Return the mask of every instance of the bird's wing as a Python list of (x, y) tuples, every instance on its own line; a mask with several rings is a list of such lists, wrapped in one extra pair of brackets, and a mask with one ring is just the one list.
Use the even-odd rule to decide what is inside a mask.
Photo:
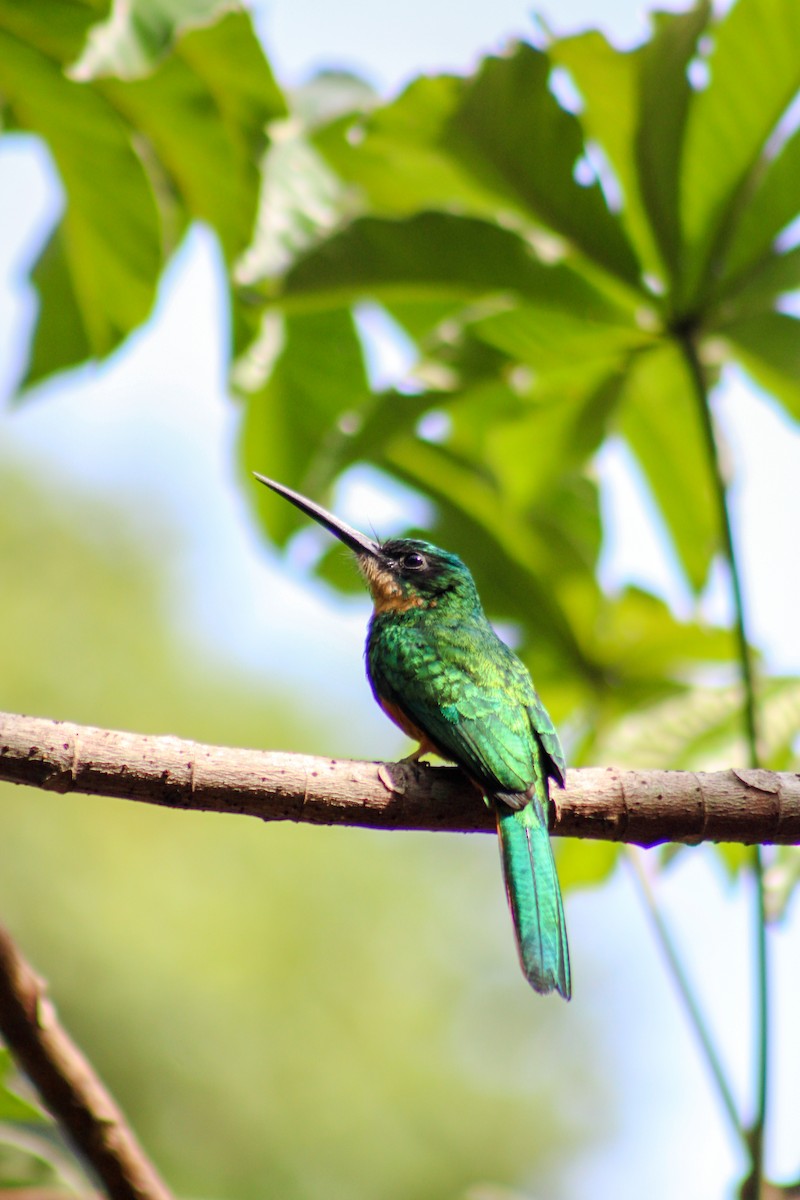
[(543, 750), (547, 775), (555, 780), (563, 788), (566, 776), (566, 764), (563, 751), (557, 731), (547, 711), (534, 690), (533, 702), (528, 704), (528, 710), (529, 720)]
[(424, 629), (386, 631), (380, 654), (370, 648), (368, 662), (370, 678), (378, 698), (398, 707), (413, 725), (422, 730), (443, 755), (453, 760), (488, 793), (528, 793), (537, 777), (536, 741), (542, 746), (554, 777), (558, 778), (563, 760), (554, 727), (538, 699), (525, 666), (492, 632), (454, 625), (437, 627), (432, 633)]

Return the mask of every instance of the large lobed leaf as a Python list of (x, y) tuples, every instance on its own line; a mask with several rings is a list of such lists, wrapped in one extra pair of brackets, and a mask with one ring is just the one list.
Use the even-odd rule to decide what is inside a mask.
[[(132, 145), (129, 131), (119, 116), (95, 90), (73, 82), (64, 75), (63, 66), (39, 45), (25, 43), (6, 29), (0, 28), (0, 88), (7, 112), (16, 127), (40, 133), (50, 149), (65, 190), (66, 206), (63, 221), (49, 243), (35, 279), (40, 291), (43, 317), (37, 329), (27, 383), (90, 356), (106, 356), (134, 326), (146, 318), (164, 259), (157, 206), (143, 163)], [(108, 189), (113, 186), (117, 199), (114, 205), (108, 203)], [(78, 335), (74, 343), (66, 335), (70, 330)]]
[(716, 268), (716, 254), (735, 236), (738, 214), (774, 129), (800, 90), (800, 7), (792, 0), (740, 0), (714, 29), (712, 48), (706, 59), (710, 78), (709, 85), (694, 96), (689, 116), (681, 187), (682, 216), (689, 253), (683, 296), (686, 302), (695, 299), (707, 272)]
[[(107, 15), (107, 4), (24, 5), (0, 2), (0, 92), (6, 124), (41, 135), (50, 150), (64, 189), (65, 209), (62, 222), (52, 233), (32, 276), (40, 296), (40, 311), (25, 386), (86, 359), (105, 357), (149, 315), (163, 267), (188, 221), (202, 218), (217, 232), (229, 264), (244, 250), (252, 233), (260, 185), (258, 161), (266, 142), (265, 123), (284, 112), (283, 102), (245, 13), (229, 12), (207, 26), (183, 30), (187, 18), (218, 18), (219, 4), (178, 5), (172, 10), (149, 3), (132, 6), (127, 23), (111, 22), (117, 48), (108, 45), (68, 73), (92, 22)], [(124, 80), (96, 73), (114, 63), (116, 51), (136, 77)], [(134, 30), (139, 40), (133, 59), (128, 52)]]
[(289, 268), (279, 294), (284, 309), (355, 302), (366, 296), (388, 302), (449, 298), (457, 303), (490, 293), (510, 292), (545, 306), (612, 323), (626, 320), (626, 314), (565, 261), (546, 266), (536, 254), (533, 246), (520, 234), (479, 218), (425, 210), (405, 219), (395, 220), (371, 216), (358, 218)]
[[(591, 259), (632, 285), (638, 284), (640, 267), (618, 220), (612, 215), (598, 180), (578, 184), (575, 172), (586, 151), (579, 121), (559, 104), (548, 86), (552, 67), (548, 54), (522, 43), (503, 56), (486, 58), (466, 91), (445, 132), (445, 144), (469, 166), (477, 178), (486, 178), (497, 193), (572, 241)], [(587, 178), (591, 161), (586, 158)]]

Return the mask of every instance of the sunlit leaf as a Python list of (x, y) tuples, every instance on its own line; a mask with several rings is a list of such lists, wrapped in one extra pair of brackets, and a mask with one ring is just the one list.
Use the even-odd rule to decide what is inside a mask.
[(674, 274), (679, 266), (680, 242), (678, 200), (683, 132), (690, 93), (685, 71), (699, 34), (708, 19), (709, 6), (703, 2), (687, 14), (653, 13), (654, 32), (648, 43), (624, 53), (612, 47), (601, 33), (594, 31), (555, 42), (550, 54), (569, 70), (587, 106), (580, 119), (591, 136), (600, 143), (624, 192), (620, 220), (629, 230), (647, 268), (657, 275)]
[(323, 68), (302, 84), (291, 88), (291, 106), (293, 118), (300, 120), (305, 131), (323, 128), (343, 115), (359, 111), (368, 112), (379, 103), (379, 97), (375, 90), (364, 78), (345, 69)]
[(548, 266), (539, 261), (532, 247), (521, 236), (486, 221), (436, 212), (424, 212), (403, 221), (366, 217), (358, 219), (304, 257), (287, 272), (281, 292), (282, 306), (292, 308), (353, 302), (366, 296), (390, 302), (451, 297), (458, 302), (486, 293), (513, 292), (564, 312), (576, 308), (590, 315), (605, 314), (609, 321), (621, 312), (576, 270), (564, 263)]
[(725, 262), (724, 274), (718, 290), (724, 295), (731, 282), (767, 257), (777, 236), (794, 221), (800, 211), (797, 183), (800, 173), (800, 129), (796, 131), (765, 166), (751, 196), (743, 207), (732, 231)]
[(81, 51), (91, 28), (109, 15), (112, 5), (110, 0), (36, 0), (35, 4), (21, 2), (17, 0), (0, 0), (0, 30), (4, 30), (22, 44), (30, 46), (52, 60), (66, 65), (72, 62)]
[(275, 84), (246, 14), (237, 11), (226, 16), (218, 24), (186, 32), (166, 59), (143, 79), (97, 81), (98, 88), (153, 147), (159, 166), (191, 217), (207, 221), (218, 234), (224, 253), (231, 262), (244, 250), (251, 236), (256, 215), (260, 182), (260, 157), (266, 146), (266, 122), (285, 114), (284, 101)]
[(314, 145), (344, 181), (356, 186), (374, 214), (405, 215), (426, 208), (444, 208), (487, 217), (496, 211), (497, 195), (458, 161), (443, 143), (444, 132), (465, 88), (464, 80), (454, 76), (418, 77), (394, 100), (372, 111), (344, 116), (314, 133)]
[(531, 503), (559, 486), (560, 481), (583, 469), (605, 437), (617, 403), (622, 379), (615, 371), (609, 372), (605, 364), (586, 364), (584, 371), (558, 374), (551, 382), (539, 381), (532, 390), (529, 401), (503, 421), (497, 421), (484, 431), (482, 443), (484, 456), (504, 482), (508, 495), (520, 503)]
[(616, 867), (621, 848), (619, 844), (612, 841), (595, 841), (567, 838), (554, 840), (554, 845), (559, 877), (562, 889), (566, 893), (576, 888), (595, 886), (606, 881)]
[(609, 372), (625, 367), (629, 353), (652, 342), (652, 336), (631, 322), (624, 322), (620, 313), (615, 324), (612, 311), (607, 311), (605, 321), (577, 301), (574, 312), (553, 309), (544, 297), (539, 305), (527, 304), (515, 305), (474, 322), (471, 327), (474, 333), (519, 361), (530, 365), (543, 374), (559, 371), (584, 373), (604, 362)]
[(71, 367), (77, 362), (93, 357), (96, 351), (85, 324), (80, 299), (75, 290), (74, 279), (64, 239), (65, 230), (58, 226), (52, 233), (31, 273), (31, 281), (40, 299), (40, 315), (33, 334), (27, 372), (27, 381), (33, 382), (53, 372)]
[(630, 284), (639, 285), (639, 264), (616, 217), (611, 213), (599, 184), (595, 180), (582, 185), (575, 181), (576, 166), (584, 153), (584, 141), (578, 120), (559, 105), (548, 85), (552, 66), (547, 54), (521, 42), (504, 56), (486, 58), (453, 115), (446, 136), (447, 144), (477, 177), (575, 244), (591, 259)]
[(760, 260), (733, 281), (720, 288), (720, 301), (712, 313), (710, 323), (712, 327), (718, 324), (722, 327), (736, 319), (746, 318), (772, 311), (779, 297), (800, 289), (800, 245), (783, 252), (776, 250), (767, 252)]
[[(82, 361), (107, 357), (150, 313), (161, 271), (190, 220), (203, 218), (216, 231), (230, 264), (247, 245), (252, 231), (260, 186), (259, 157), (266, 142), (265, 123), (285, 110), (247, 15), (240, 11), (229, 13), (216, 23), (184, 33), (146, 78), (123, 81), (110, 77), (78, 82), (63, 71), (78, 51), (77, 30), (86, 30), (89, 17), (106, 16), (106, 6), (64, 4), (50, 23), (39, 6), (35, 21), (25, 6), (0, 3), (0, 91), (9, 125), (40, 134), (52, 154), (65, 194), (65, 213), (33, 274), (42, 305), (25, 386)], [(190, 9), (162, 11), (160, 18), (176, 33), (183, 21), (211, 15), (211, 7), (198, 2)], [(156, 7), (144, 5), (155, 21)]]
[(693, 98), (688, 122), (686, 146), (682, 172), (682, 208), (689, 251), (685, 300), (690, 302), (697, 285), (713, 259), (720, 231), (728, 221), (724, 239), (731, 237), (742, 190), (756, 168), (772, 131), (800, 88), (800, 7), (792, 0), (749, 0), (735, 4), (713, 28), (713, 47), (707, 59), (711, 82)]
[(619, 428), (641, 466), (672, 538), (677, 555), (693, 589), (698, 593), (705, 584), (712, 559), (719, 546), (719, 514), (708, 466), (708, 454), (694, 387), (683, 357), (673, 344), (666, 343), (633, 359), (626, 377), (618, 410)]
[(723, 328), (722, 332), (732, 345), (740, 361), (757, 382), (780, 398), (791, 415), (800, 420), (800, 320), (780, 312), (766, 312), (731, 323)]
[(664, 261), (672, 278), (678, 278), (682, 269), (682, 238), (680, 224), (680, 189), (685, 130), (691, 94), (687, 70), (695, 51), (698, 39), (708, 22), (711, 10), (709, 0), (702, 0), (686, 14), (657, 13), (653, 16), (654, 34), (639, 54), (640, 71), (639, 80), (640, 104), (635, 150), (640, 190)]
[(598, 31), (593, 30), (574, 36), (556, 40), (549, 47), (550, 58), (569, 72), (585, 104), (579, 118), (587, 134), (602, 147), (623, 193), (623, 201), (619, 216), (646, 270), (653, 274), (661, 273), (661, 265), (652, 230), (642, 203), (634, 149), (638, 117), (638, 93), (641, 70), (639, 49), (621, 53)]
[[(725, 687), (695, 687), (683, 695), (626, 717), (614, 727), (606, 730), (600, 748), (605, 760), (627, 766), (712, 770), (747, 764), (748, 752), (745, 743), (741, 688), (732, 685)], [(800, 680), (792, 677), (763, 679), (758, 688), (765, 763), (773, 769), (791, 768), (793, 748), (800, 722)]]
[[(37, 275), (41, 303), (52, 329), (63, 303), (79, 335), (72, 355), (62, 336), (54, 342), (52, 354), (40, 333), (25, 383), (29, 383), (84, 358), (87, 346), (95, 358), (109, 354), (129, 331), (146, 317), (155, 296), (155, 288), (163, 262), (159, 216), (147, 176), (124, 123), (100, 95), (66, 78), (59, 65), (38, 49), (6, 34), (0, 27), (0, 89), (17, 125), (42, 135), (52, 153), (67, 195), (66, 211), (56, 240), (48, 248), (48, 261)], [(116, 203), (108, 204), (108, 191), (113, 186)]]
[[(241, 431), (241, 457), (249, 486), (253, 470), (274, 477), (312, 496), (327, 488), (340, 464), (336, 449), (348, 436), (339, 423), (348, 414), (356, 415), (369, 398), (360, 341), (351, 315), (344, 309), (286, 317), (282, 350), (264, 387), (246, 398), (246, 412)], [(271, 537), (281, 542), (300, 525), (301, 517), (289, 504), (278, 504), (254, 481), (248, 494)]]
[(604, 608), (594, 627), (581, 630), (596, 661), (604, 666), (610, 681), (618, 674), (625, 687), (634, 689), (640, 684), (658, 691), (659, 682), (678, 682), (689, 677), (691, 669), (699, 664), (728, 661), (731, 655), (732, 642), (729, 631), (678, 620), (663, 600), (636, 587), (628, 587)]
[(15, 1066), (8, 1049), (0, 1047), (0, 1121), (18, 1122), (28, 1124), (48, 1124), (48, 1119), (40, 1109), (17, 1094), (13, 1089), (12, 1077), (15, 1071)]
[(231, 8), (231, 0), (130, 0), (126, 5), (116, 4), (112, 15), (107, 22), (92, 29), (82, 54), (71, 70), (73, 77), (83, 81), (103, 75), (112, 75), (122, 78), (133, 78), (147, 73), (170, 48), (182, 30), (195, 25), (210, 24)]
[(270, 147), (263, 161), (263, 183), (256, 226), (251, 244), (237, 266), (237, 279), (246, 289), (285, 270), (295, 258), (327, 234), (338, 223), (342, 205), (342, 187), (302, 134), (294, 136), (285, 126)]

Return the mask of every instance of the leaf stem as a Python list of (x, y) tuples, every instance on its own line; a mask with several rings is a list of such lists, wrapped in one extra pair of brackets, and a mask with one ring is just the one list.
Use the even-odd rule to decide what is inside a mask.
[(747, 637), (743, 595), (729, 512), (727, 488), (722, 472), (704, 372), (693, 340), (689, 334), (682, 339), (682, 347), (693, 383), (705, 438), (712, 480), (717, 499), (724, 554), (729, 572), (734, 611), (734, 630), (736, 638), (743, 695), (743, 714), (745, 739), (748, 748), (749, 766), (757, 769), (760, 765), (758, 725), (752, 653)]
[[(717, 499), (723, 552), (728, 566), (734, 611), (734, 625), (743, 695), (743, 721), (750, 768), (760, 767), (759, 736), (752, 653), (748, 642), (743, 594), (730, 517), (727, 486), (722, 471), (711, 411), (709, 389), (692, 331), (688, 329), (679, 334), (680, 345), (692, 380), (705, 439), (710, 473)], [(756, 1054), (755, 1112), (752, 1124), (747, 1132), (746, 1143), (751, 1159), (751, 1172), (740, 1193), (749, 1200), (760, 1200), (763, 1175), (764, 1140), (767, 1111), (769, 1040), (768, 962), (763, 851), (759, 845), (753, 848), (753, 869), (755, 882), (756, 962), (756, 996), (758, 1031)]]

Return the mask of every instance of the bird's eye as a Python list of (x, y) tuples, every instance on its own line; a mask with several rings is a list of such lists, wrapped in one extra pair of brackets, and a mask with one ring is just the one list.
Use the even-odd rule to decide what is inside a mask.
[(408, 569), (416, 571), (424, 569), (426, 565), (426, 560), (424, 556), (417, 552), (411, 552), (404, 557), (404, 566)]

